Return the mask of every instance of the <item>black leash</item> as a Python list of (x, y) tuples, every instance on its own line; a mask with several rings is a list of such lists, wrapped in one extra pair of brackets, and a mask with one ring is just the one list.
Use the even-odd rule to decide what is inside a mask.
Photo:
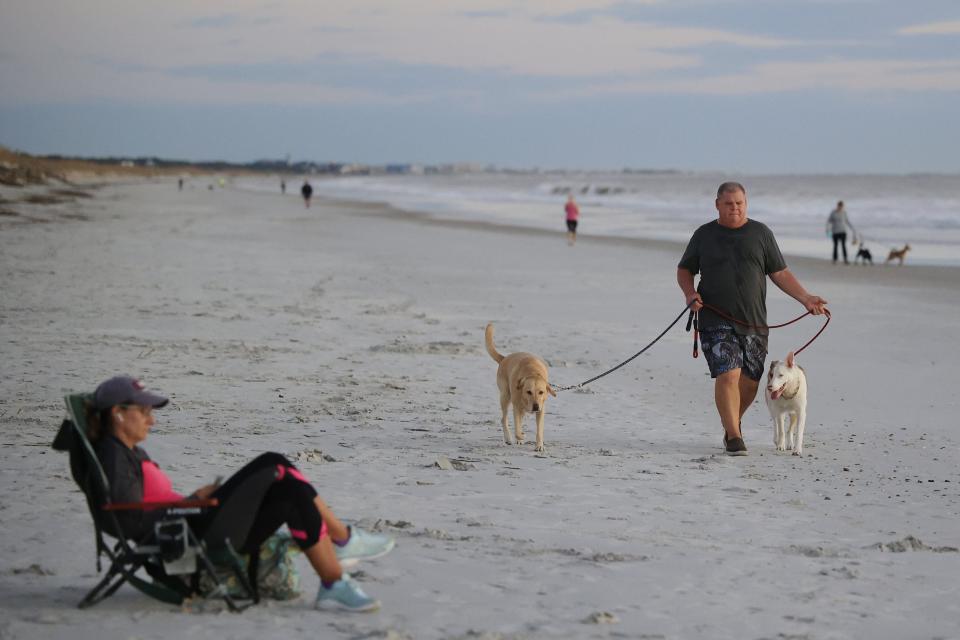
[(610, 369), (579, 384), (562, 387), (554, 387), (554, 392), (559, 392), (577, 388), (581, 388), (597, 380), (610, 374), (624, 366), (646, 351), (657, 342), (678, 323), (684, 314), (688, 312), (691, 302), (684, 309), (670, 325), (665, 329), (653, 340), (642, 349), (624, 361)]
[[(559, 392), (577, 388), (581, 388), (621, 368), (645, 352), (658, 341), (677, 324), (684, 314), (689, 312), (686, 327), (687, 332), (693, 329), (694, 340), (693, 357), (696, 358), (698, 354), (697, 338), (698, 334), (698, 313), (690, 308), (696, 300), (692, 300), (684, 309), (659, 335), (642, 349), (626, 360), (610, 369), (579, 384), (561, 387), (554, 387), (555, 392)], [(793, 353), (797, 354), (810, 345), (825, 330), (831, 319), (830, 311), (825, 311), (826, 321), (819, 331), (807, 342)], [(706, 303), (701, 303), (704, 307), (708, 307), (720, 316), (743, 325), (758, 328), (731, 317), (715, 307)], [(808, 312), (798, 317), (785, 323), (774, 325), (766, 325), (762, 327), (768, 329), (784, 327), (812, 314)]]

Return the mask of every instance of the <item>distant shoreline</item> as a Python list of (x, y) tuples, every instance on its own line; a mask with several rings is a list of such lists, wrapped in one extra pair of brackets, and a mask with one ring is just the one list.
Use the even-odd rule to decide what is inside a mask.
[(702, 176), (740, 176), (756, 178), (793, 177), (960, 177), (960, 172), (948, 171), (864, 172), (860, 171), (763, 173), (731, 170), (639, 167), (589, 167), (569, 168), (519, 167), (501, 166), (491, 163), (454, 161), (429, 164), (415, 162), (373, 163), (342, 161), (329, 161), (274, 159), (263, 159), (244, 161), (212, 160), (192, 160), (143, 155), (88, 156), (56, 154), (37, 154), (11, 149), (0, 144), (0, 160), (9, 162), (11, 156), (20, 162), (44, 164), (49, 167), (63, 167), (62, 171), (72, 171), (79, 167), (81, 172), (101, 173), (105, 171), (136, 174), (174, 175), (178, 172), (189, 174), (247, 174), (320, 178), (378, 175), (386, 175), (480, 173), (534, 175), (608, 175), (613, 174), (659, 176), (681, 175)]

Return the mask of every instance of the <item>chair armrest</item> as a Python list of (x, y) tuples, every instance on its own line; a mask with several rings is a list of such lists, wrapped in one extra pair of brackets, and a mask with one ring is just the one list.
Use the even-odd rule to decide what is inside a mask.
[(215, 498), (198, 499), (187, 499), (175, 501), (142, 502), (132, 503), (112, 503), (101, 506), (104, 511), (148, 510), (163, 509), (197, 508), (214, 507), (219, 505), (219, 500)]

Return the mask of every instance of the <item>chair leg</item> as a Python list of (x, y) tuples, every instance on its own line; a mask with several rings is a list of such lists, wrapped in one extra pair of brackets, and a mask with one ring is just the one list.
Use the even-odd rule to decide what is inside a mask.
[(243, 604), (238, 604), (235, 597), (231, 596), (227, 588), (220, 580), (212, 563), (206, 553), (203, 545), (199, 544), (190, 531), (191, 542), (196, 545), (197, 553), (202, 565), (202, 569), (208, 574), (217, 586), (216, 589), (232, 612), (241, 612), (259, 601), (256, 591), (252, 588), (246, 574), (242, 567), (239, 556), (227, 539), (226, 548), (231, 558), (232, 568), (240, 584), (249, 597), (250, 602)]
[(127, 583), (142, 592), (160, 601), (177, 605), (182, 604), (184, 597), (183, 593), (166, 584), (155, 582), (149, 582), (137, 576), (136, 572), (145, 567), (144, 561), (140, 558), (132, 559), (122, 553), (110, 553), (108, 550), (107, 554), (110, 559), (111, 563), (106, 575), (84, 598), (78, 605), (78, 608), (88, 608), (100, 602), (116, 592), (119, 587)]
[[(139, 568), (140, 563), (134, 563), (130, 572), (124, 570), (124, 558), (128, 557), (126, 553), (128, 549), (119, 544), (113, 550), (103, 549), (110, 562), (110, 566), (105, 576), (78, 604), (78, 608), (89, 608), (110, 596), (126, 582), (131, 579), (132, 574)], [(110, 584), (113, 579), (117, 580)]]
[[(127, 577), (120, 572), (112, 564), (105, 577), (78, 603), (78, 608), (84, 609), (93, 606), (113, 594), (123, 583), (127, 581)], [(118, 578), (114, 584), (109, 584), (114, 578)]]
[(250, 555), (247, 567), (245, 571), (240, 556), (234, 548), (229, 538), (225, 540), (225, 547), (233, 559), (233, 569), (238, 580), (242, 585), (252, 604), (259, 604), (259, 595), (257, 581), (257, 576), (259, 561), (259, 549)]

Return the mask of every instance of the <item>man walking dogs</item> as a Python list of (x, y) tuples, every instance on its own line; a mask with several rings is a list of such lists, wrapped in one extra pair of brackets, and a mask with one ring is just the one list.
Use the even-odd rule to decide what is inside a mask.
[[(703, 354), (715, 383), (715, 401), (724, 431), (723, 441), (728, 455), (747, 455), (740, 426), (741, 418), (755, 398), (762, 377), (767, 350), (766, 281), (767, 275), (784, 292), (798, 301), (813, 315), (824, 314), (827, 301), (807, 292), (787, 267), (773, 234), (767, 226), (747, 218), (747, 198), (745, 188), (737, 182), (726, 182), (719, 187), (715, 203), (719, 219), (703, 225), (694, 232), (678, 265), (677, 281), (691, 309), (699, 312), (699, 327)], [(748, 326), (726, 320), (702, 304), (710, 304), (729, 316), (745, 322)], [(699, 285), (694, 289), (694, 276), (700, 273)]]

